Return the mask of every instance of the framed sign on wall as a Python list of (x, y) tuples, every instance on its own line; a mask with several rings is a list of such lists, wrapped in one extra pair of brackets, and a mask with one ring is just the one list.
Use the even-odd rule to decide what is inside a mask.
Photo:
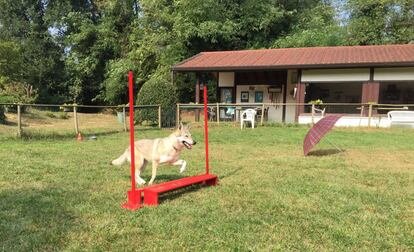
[(241, 92), (241, 102), (249, 102), (249, 92)]
[(263, 92), (261, 91), (256, 91), (255, 94), (255, 103), (262, 103), (263, 101)]

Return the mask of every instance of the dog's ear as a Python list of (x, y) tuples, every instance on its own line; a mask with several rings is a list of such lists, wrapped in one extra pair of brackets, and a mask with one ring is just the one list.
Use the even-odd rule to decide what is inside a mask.
[(182, 130), (184, 127), (183, 123), (181, 121), (178, 127), (178, 130)]

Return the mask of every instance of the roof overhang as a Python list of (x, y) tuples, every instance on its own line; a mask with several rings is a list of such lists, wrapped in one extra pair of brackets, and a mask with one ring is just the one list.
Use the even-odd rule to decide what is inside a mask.
[(341, 68), (356, 68), (379, 67), (414, 67), (414, 61), (412, 62), (400, 62), (378, 63), (371, 63), (349, 64), (323, 64), (301, 65), (285, 65), (275, 66), (271, 65), (259, 66), (240, 66), (230, 67), (226, 66), (220, 67), (184, 67), (174, 66), (170, 69), (175, 72), (211, 72), (246, 71), (256, 71), (260, 70), (269, 71), (276, 70), (299, 69), (325, 69), (330, 68), (334, 69)]
[(270, 49), (227, 51), (203, 52), (182, 61), (172, 67), (173, 72), (206, 72), (229, 71), (268, 71), (285, 69), (305, 69), (338, 68), (355, 68), (378, 67), (407, 67), (414, 66), (414, 44), (404, 44), (402, 45), (385, 45), (363, 46), (312, 47), (304, 48), (288, 48)]

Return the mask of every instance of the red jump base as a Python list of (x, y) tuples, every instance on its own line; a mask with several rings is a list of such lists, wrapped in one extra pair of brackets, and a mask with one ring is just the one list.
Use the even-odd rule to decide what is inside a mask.
[(154, 185), (144, 188), (143, 187), (144, 197), (144, 205), (157, 206), (158, 204), (159, 194), (170, 191), (185, 187), (196, 184), (203, 184), (211, 186), (217, 185), (218, 179), (217, 175), (207, 174), (200, 175), (188, 177), (159, 184)]
[(193, 176), (158, 184), (152, 185), (147, 187), (139, 188), (133, 191), (128, 191), (128, 201), (122, 205), (123, 208), (131, 210), (136, 210), (142, 207), (143, 205), (141, 202), (142, 194), (143, 192), (144, 200), (144, 205), (153, 206), (157, 206), (159, 203), (158, 199), (160, 194), (196, 184), (204, 184), (210, 186), (217, 185), (218, 181), (218, 177), (216, 175), (208, 174), (204, 174), (202, 175)]
[(138, 209), (142, 207), (143, 206), (141, 202), (141, 194), (142, 190), (130, 190), (127, 192), (128, 200), (126, 203), (122, 204), (122, 208), (131, 210), (133, 211)]

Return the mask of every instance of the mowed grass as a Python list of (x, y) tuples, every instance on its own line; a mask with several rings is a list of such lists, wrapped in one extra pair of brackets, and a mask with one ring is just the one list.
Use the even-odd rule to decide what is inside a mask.
[[(336, 153), (324, 140), (311, 157), (303, 157), (301, 144), (308, 127), (265, 127), (240, 131), (237, 126), (210, 127), (211, 172), (219, 175), (220, 183), (217, 187), (192, 188), (165, 195), (159, 207), (146, 207), (133, 213), (119, 207), (126, 199), (126, 192), (130, 186), (128, 165), (119, 168), (108, 165), (110, 161), (120, 155), (128, 144), (128, 133), (121, 133), (99, 136), (97, 141), (76, 142), (72, 139), (19, 140), (7, 139), (0, 141), (0, 251), (44, 250), (201, 251), (346, 250), (391, 250), (410, 251), (414, 250), (414, 130), (336, 129), (327, 137), (345, 149), (345, 153)], [(204, 172), (203, 139), (202, 129), (195, 127), (193, 133), (199, 144), (191, 151), (185, 151), (183, 157), (189, 163), (185, 175), (178, 174), (178, 167), (160, 167), (156, 183)], [(169, 135), (170, 130), (143, 130), (135, 132), (137, 138), (151, 138)], [(150, 168), (142, 176), (149, 181)]]

